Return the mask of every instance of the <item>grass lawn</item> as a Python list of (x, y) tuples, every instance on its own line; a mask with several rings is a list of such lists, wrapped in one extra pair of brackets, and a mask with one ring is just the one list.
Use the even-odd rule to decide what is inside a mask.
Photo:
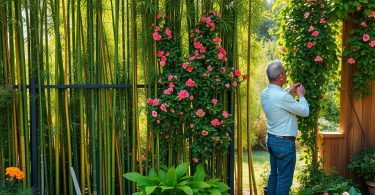
[[(253, 151), (253, 161), (255, 176), (256, 182), (258, 187), (261, 181), (261, 175), (268, 172), (269, 170), (269, 153), (266, 151)], [(248, 157), (248, 153), (244, 151), (243, 158), (243, 188), (245, 189), (249, 189), (249, 176), (247, 159)], [(303, 161), (299, 161), (299, 157), (300, 155), (298, 151), (297, 153), (297, 157), (296, 168), (295, 170), (293, 184), (292, 188), (296, 188), (299, 184), (297, 180), (296, 176), (305, 164)], [(259, 192), (261, 192), (261, 189), (258, 189)]]

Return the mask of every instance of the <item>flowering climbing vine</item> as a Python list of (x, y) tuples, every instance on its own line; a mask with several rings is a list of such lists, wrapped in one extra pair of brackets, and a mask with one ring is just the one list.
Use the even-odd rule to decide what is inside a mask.
[(375, 81), (375, 55), (374, 57), (375, 49), (375, 1), (359, 1), (353, 0), (351, 1), (345, 1), (335, 4), (336, 8), (336, 14), (342, 18), (352, 18), (349, 20), (357, 26), (351, 31), (351, 37), (347, 40), (345, 49), (344, 50), (344, 55), (346, 58), (346, 63), (350, 66), (355, 66), (355, 71), (353, 74), (352, 91), (356, 97), (367, 96), (371, 94), (372, 92), (369, 82), (371, 81)]
[[(221, 45), (221, 39), (218, 35), (218, 30), (217, 26), (220, 19), (220, 13), (210, 11), (197, 23), (195, 28), (191, 31), (189, 36), (194, 40), (193, 44), (194, 50), (186, 59), (182, 57), (177, 45), (179, 37), (175, 37), (168, 26), (165, 17), (158, 14), (156, 18), (158, 19), (152, 35), (157, 44), (157, 59), (162, 71), (158, 81), (158, 97), (147, 99), (148, 109), (151, 115), (151, 123), (154, 128), (154, 132), (158, 134), (161, 138), (160, 144), (166, 147), (174, 145), (167, 150), (185, 150), (179, 145), (190, 144), (191, 156), (190, 160), (195, 163), (199, 163), (208, 159), (213, 152), (220, 152), (222, 155), (228, 148), (231, 140), (230, 135), (233, 122), (232, 116), (223, 108), (226, 92), (235, 89), (239, 83), (241, 72), (226, 65), (227, 57), (226, 51)], [(164, 149), (163, 157), (167, 156), (167, 151)], [(188, 139), (188, 143), (184, 142)]]

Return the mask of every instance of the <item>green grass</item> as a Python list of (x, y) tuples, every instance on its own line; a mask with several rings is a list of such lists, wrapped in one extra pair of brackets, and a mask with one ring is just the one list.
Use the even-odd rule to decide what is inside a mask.
[[(253, 163), (254, 167), (255, 177), (258, 187), (258, 192), (261, 192), (260, 185), (263, 182), (267, 182), (263, 180), (262, 179), (261, 175), (264, 175), (268, 173), (269, 169), (269, 153), (266, 151), (253, 151)], [(244, 151), (243, 158), (243, 185), (244, 189), (249, 189), (249, 176), (247, 159), (248, 157), (248, 153)], [(299, 183), (297, 180), (296, 175), (300, 172), (302, 168), (305, 164), (304, 162), (299, 160), (300, 154), (301, 153), (297, 152), (297, 157), (296, 168), (294, 173), (294, 177), (292, 189), (298, 187)]]

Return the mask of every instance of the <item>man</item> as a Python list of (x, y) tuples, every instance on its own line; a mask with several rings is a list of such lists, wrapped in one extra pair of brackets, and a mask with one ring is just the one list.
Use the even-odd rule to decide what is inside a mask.
[[(305, 92), (303, 85), (299, 83), (291, 85), (291, 87), (288, 91), (281, 88), (287, 82), (287, 76), (282, 63), (278, 61), (269, 64), (266, 72), (270, 83), (266, 89), (262, 92), (261, 99), (262, 106), (266, 116), (267, 122), (267, 136), (266, 141), (268, 150), (270, 154), (270, 163), (271, 167), (267, 190), (268, 195), (288, 195), (292, 184), (296, 160), (296, 156), (295, 139), (297, 135), (298, 126), (297, 125), (297, 116), (306, 117), (309, 115), (309, 106), (304, 96)], [(298, 102), (291, 96), (296, 94), (300, 97)]]

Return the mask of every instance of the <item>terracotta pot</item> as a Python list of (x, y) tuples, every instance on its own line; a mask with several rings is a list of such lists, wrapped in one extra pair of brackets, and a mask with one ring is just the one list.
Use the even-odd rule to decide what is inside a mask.
[(375, 182), (366, 181), (366, 182), (368, 189), (370, 195), (375, 195)]

